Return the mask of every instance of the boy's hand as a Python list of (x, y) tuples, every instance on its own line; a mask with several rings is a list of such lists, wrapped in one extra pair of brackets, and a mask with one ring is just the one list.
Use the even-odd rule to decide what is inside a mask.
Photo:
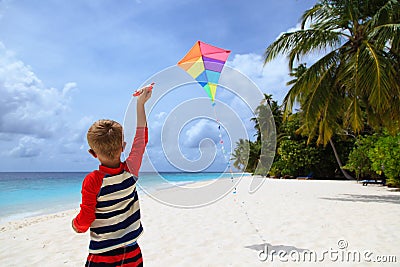
[(144, 87), (139, 90), (141, 92), (137, 99), (137, 103), (139, 104), (143, 104), (143, 105), (149, 100), (151, 96), (154, 83), (153, 83), (149, 85)]
[(75, 228), (74, 221), (75, 220), (72, 220), (72, 226), (73, 230), (77, 233), (81, 233)]

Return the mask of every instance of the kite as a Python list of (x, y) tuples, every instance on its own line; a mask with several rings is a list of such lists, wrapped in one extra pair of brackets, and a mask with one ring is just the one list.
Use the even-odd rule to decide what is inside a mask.
[[(230, 159), (225, 150), (222, 135), (221, 125), (215, 109), (215, 96), (220, 76), (226, 61), (231, 51), (213, 46), (200, 41), (197, 41), (189, 51), (177, 64), (181, 68), (191, 76), (204, 88), (211, 100), (214, 111), (216, 122), (218, 123), (218, 127), (221, 149), (225, 160), (230, 171), (232, 183), (233, 181), (233, 172), (230, 163)], [(236, 194), (236, 188), (235, 186), (233, 193)]]
[(204, 89), (206, 91), (212, 102), (214, 102), (217, 87), (221, 72), (228, 57), (230, 53), (230, 51), (213, 46), (200, 41), (197, 41), (195, 44), (184, 57), (183, 59), (178, 62), (178, 66), (180, 67), (193, 77)]

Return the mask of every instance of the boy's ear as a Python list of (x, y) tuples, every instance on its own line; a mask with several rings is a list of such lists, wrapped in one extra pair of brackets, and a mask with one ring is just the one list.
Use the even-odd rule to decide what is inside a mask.
[(126, 146), (126, 142), (124, 140), (122, 148), (122, 152), (123, 152)]
[(88, 152), (95, 158), (97, 158), (97, 155), (93, 149), (89, 149)]

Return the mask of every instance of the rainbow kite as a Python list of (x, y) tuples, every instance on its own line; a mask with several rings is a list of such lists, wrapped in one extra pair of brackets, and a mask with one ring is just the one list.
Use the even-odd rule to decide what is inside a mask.
[(185, 56), (183, 59), (178, 62), (178, 66), (180, 67), (193, 77), (204, 89), (210, 97), (212, 102), (214, 102), (216, 90), (221, 72), (228, 57), (230, 53), (230, 51), (213, 46), (200, 41), (197, 41), (195, 44)]
[[(217, 116), (215, 105), (215, 96), (221, 72), (230, 53), (230, 51), (213, 46), (200, 41), (197, 41), (193, 47), (189, 51), (178, 63), (179, 68), (180, 67), (193, 77), (204, 89), (207, 93), (211, 100), (214, 111), (216, 122), (218, 123), (218, 127), (220, 142), (222, 153), (229, 169), (231, 174), (231, 179), (233, 183), (233, 172), (230, 163), (230, 157), (225, 150), (222, 135), (221, 124)], [(236, 186), (233, 191), (234, 195), (236, 192)]]

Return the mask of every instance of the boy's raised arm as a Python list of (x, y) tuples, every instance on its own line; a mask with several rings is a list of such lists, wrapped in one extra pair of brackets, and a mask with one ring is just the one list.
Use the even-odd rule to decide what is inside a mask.
[(147, 126), (147, 122), (146, 117), (144, 105), (150, 97), (151, 97), (153, 84), (151, 85), (149, 85), (141, 89), (142, 91), (142, 93), (138, 96), (137, 101), (137, 127), (145, 127)]
[(135, 137), (132, 146), (131, 150), (127, 159), (126, 160), (129, 169), (131, 173), (137, 176), (141, 165), (142, 159), (147, 141), (148, 141), (147, 122), (144, 105), (151, 96), (152, 91), (152, 86), (148, 86), (141, 89), (142, 93), (138, 96), (137, 101), (137, 125)]

